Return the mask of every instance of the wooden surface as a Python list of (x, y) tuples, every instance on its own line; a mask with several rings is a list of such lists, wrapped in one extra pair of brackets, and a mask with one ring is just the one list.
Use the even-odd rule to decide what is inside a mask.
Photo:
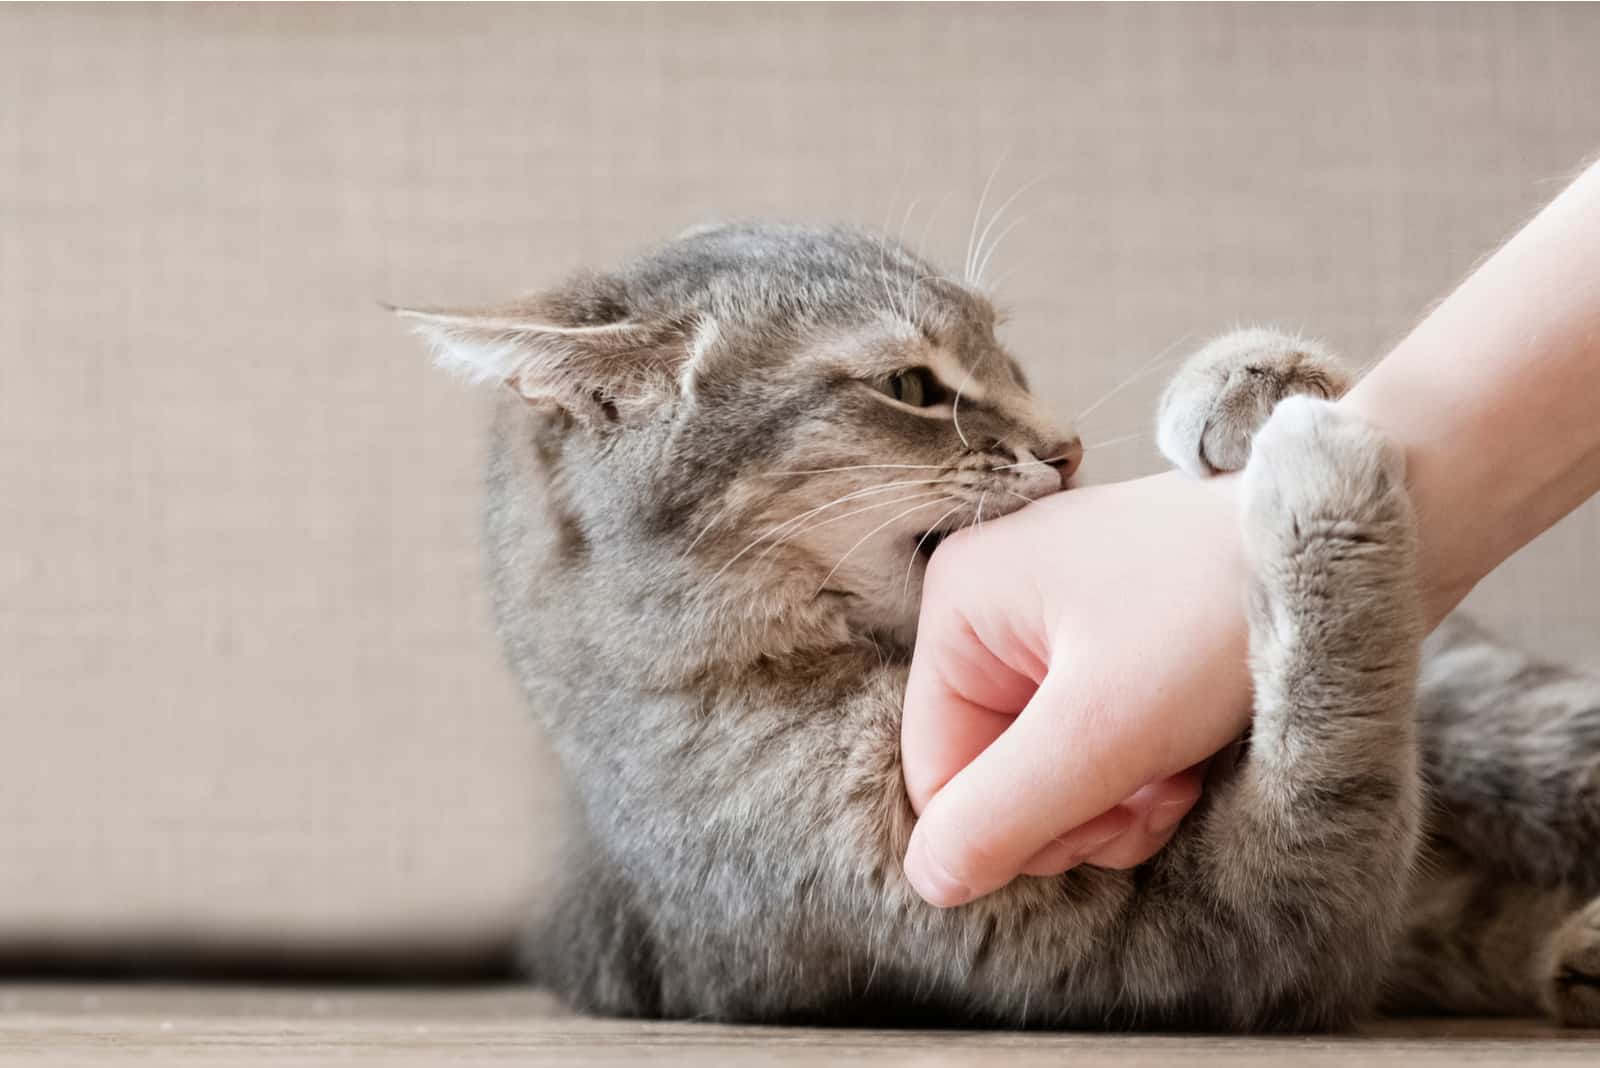
[(734, 1027), (689, 1023), (648, 1023), (585, 1019), (567, 1014), (541, 994), (518, 988), (445, 988), (433, 990), (273, 988), (72, 984), (0, 985), (0, 1064), (98, 1065), (133, 1060), (159, 1065), (359, 1064), (377, 1061), (395, 1065), (554, 1063), (634, 1065), (643, 1060), (713, 1066), (731, 1064), (830, 1064), (859, 1059), (885, 1065), (1050, 1064), (1086, 1068), (1109, 1063), (1124, 1068), (1179, 1062), (1327, 1064), (1600, 1064), (1600, 1032), (1565, 1032), (1535, 1021), (1441, 1020), (1381, 1022), (1351, 1035), (1257, 1038), (1129, 1035), (893, 1032)]

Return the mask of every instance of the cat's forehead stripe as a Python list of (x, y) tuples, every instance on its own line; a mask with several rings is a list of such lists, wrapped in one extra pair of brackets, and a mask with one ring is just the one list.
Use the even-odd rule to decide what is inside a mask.
[(979, 376), (987, 369), (988, 355), (980, 353), (968, 364), (950, 346), (929, 339), (927, 335), (904, 319), (892, 319), (889, 324), (891, 341), (877, 352), (886, 363), (901, 363), (910, 360), (927, 366), (947, 389), (954, 393), (959, 391), (963, 399), (976, 403), (986, 398), (989, 392), (979, 380)]
[(928, 364), (946, 388), (953, 392), (959, 391), (962, 397), (973, 402), (980, 402), (986, 398), (987, 390), (979, 381), (977, 375), (979, 369), (976, 363), (970, 367), (964, 364), (943, 346), (934, 346), (929, 351)]
[(685, 361), (679, 375), (680, 390), (686, 396), (692, 396), (696, 377), (708, 351), (716, 344), (720, 335), (719, 323), (715, 318), (707, 317), (702, 320), (697, 328), (691, 344), (688, 357)]

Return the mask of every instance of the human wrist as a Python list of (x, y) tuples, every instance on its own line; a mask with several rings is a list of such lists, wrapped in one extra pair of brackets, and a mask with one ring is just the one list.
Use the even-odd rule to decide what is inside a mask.
[[(1186, 523), (1186, 542), (1196, 551), (1191, 566), (1204, 570), (1205, 581), (1196, 585), (1196, 596), (1206, 599), (1205, 614), (1210, 621), (1204, 633), (1190, 635), (1187, 640), (1204, 647), (1200, 654), (1212, 663), (1211, 683), (1225, 703), (1237, 706), (1241, 717), (1247, 716), (1251, 690), (1248, 666), (1247, 590), (1251, 571), (1245, 544), (1240, 475), (1232, 472), (1198, 480), (1175, 470), (1157, 477), (1167, 480), (1180, 508), (1172, 513), (1175, 522)], [(1218, 737), (1218, 746), (1229, 739)]]
[[(1433, 412), (1421, 413), (1409, 402), (1404, 384), (1384, 379), (1361, 382), (1339, 405), (1385, 437), (1404, 457), (1408, 490), (1416, 519), (1418, 543), (1418, 586), (1428, 627), (1437, 626), (1494, 566), (1482, 549), (1487, 535), (1476, 520), (1499, 510), (1497, 494), (1506, 484), (1497, 480), (1491, 463), (1465, 464), (1451, 455), (1452, 443), (1469, 420), (1459, 411), (1446, 420)], [(1472, 500), (1473, 511), (1465, 514), (1461, 503)]]
[(1600, 166), (1592, 166), (1436, 308), (1340, 402), (1342, 406), (1383, 434), (1404, 453), (1419, 537), (1419, 580), (1429, 623), (1438, 623), (1489, 572), (1600, 488), (1600, 447), (1594, 420), (1595, 383), (1600, 372), (1600, 308), (1592, 284), (1600, 266)]

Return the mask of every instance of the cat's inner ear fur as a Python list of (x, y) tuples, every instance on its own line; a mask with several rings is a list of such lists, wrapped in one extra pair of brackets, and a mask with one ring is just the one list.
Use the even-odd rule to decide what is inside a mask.
[(499, 384), (512, 390), (533, 406), (555, 406), (591, 426), (621, 422), (653, 410), (689, 384), (692, 361), (707, 325), (699, 322), (618, 320), (596, 322), (602, 309), (585, 308), (582, 314), (567, 295), (533, 298), (505, 306), (476, 309), (395, 308), (433, 347), (437, 365), (471, 382)]

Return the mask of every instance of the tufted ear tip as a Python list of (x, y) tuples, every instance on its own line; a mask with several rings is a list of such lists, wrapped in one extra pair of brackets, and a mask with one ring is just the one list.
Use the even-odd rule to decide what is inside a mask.
[(376, 301), (378, 307), (400, 319), (409, 320), (416, 324), (448, 324), (454, 322), (464, 322), (479, 318), (475, 312), (415, 306), (398, 305), (381, 299)]
[(556, 298), (533, 298), (513, 304), (481, 309), (445, 309), (383, 305), (406, 322), (432, 349), (435, 365), (468, 383), (504, 386), (535, 407), (557, 406), (592, 427), (628, 421), (656, 408), (690, 385), (682, 372), (694, 346), (682, 322), (620, 320), (594, 325), (561, 325), (584, 317), (565, 314), (576, 310)]
[(418, 321), (444, 319), (461, 314), (452, 310), (422, 306), (402, 305), (377, 297), (373, 302), (380, 310), (400, 319)]

